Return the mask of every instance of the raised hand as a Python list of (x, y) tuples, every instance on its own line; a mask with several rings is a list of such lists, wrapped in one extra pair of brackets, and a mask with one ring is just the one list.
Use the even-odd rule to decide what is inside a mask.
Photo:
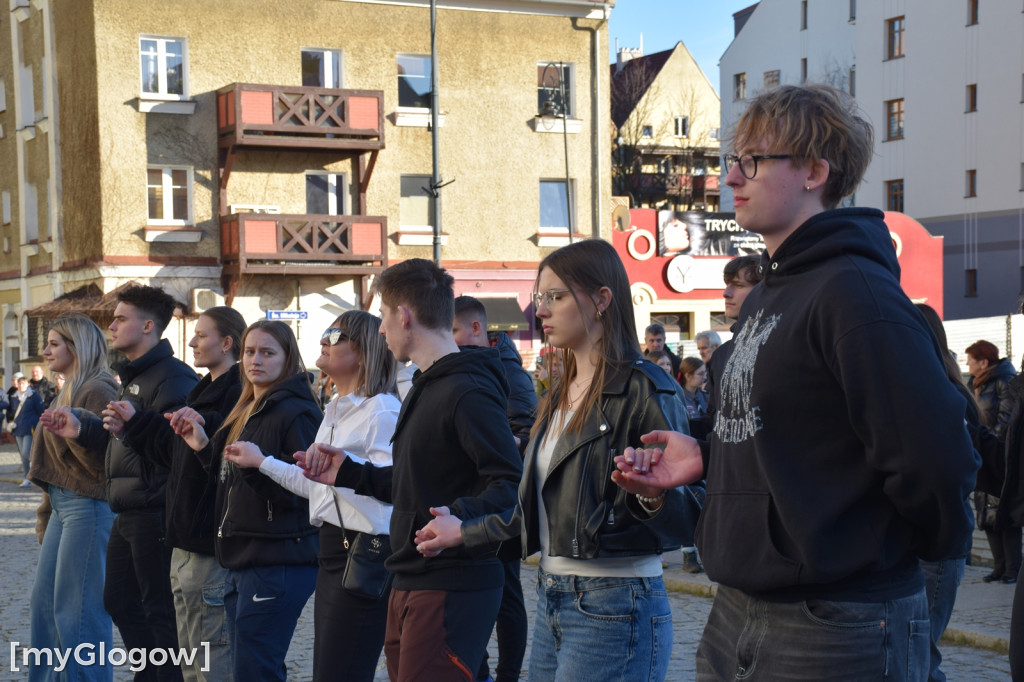
[(46, 430), (58, 436), (68, 439), (73, 439), (77, 437), (80, 429), (80, 421), (73, 413), (69, 406), (63, 406), (52, 410), (48, 409), (44, 411), (40, 417), (39, 422)]
[(199, 414), (190, 408), (180, 408), (176, 413), (164, 415), (169, 421), (175, 433), (183, 438), (188, 445), (197, 452), (205, 448), (209, 442), (209, 438), (204, 429), (205, 422)]
[(612, 480), (626, 491), (646, 496), (654, 496), (663, 490), (691, 483), (700, 479), (703, 474), (703, 463), (698, 442), (689, 436), (671, 431), (653, 431), (640, 437), (644, 444), (665, 443), (665, 448), (626, 449), (623, 454), (614, 458), (617, 468), (612, 474)]
[(415, 532), (415, 539), (417, 550), (425, 557), (435, 557), (445, 549), (458, 546), (462, 544), (461, 528), (462, 520), (451, 514), (447, 506), (435, 507), (428, 509), (434, 517), (424, 528)]

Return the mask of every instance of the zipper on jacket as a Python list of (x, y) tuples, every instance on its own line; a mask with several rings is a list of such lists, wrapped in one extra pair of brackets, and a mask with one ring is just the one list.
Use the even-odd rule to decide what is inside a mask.
[(227, 519), (230, 508), (230, 499), (232, 488), (228, 487), (227, 496), (224, 514), (220, 523), (218, 527), (217, 535), (218, 539), (223, 537), (223, 526)]
[(580, 483), (577, 500), (577, 506), (572, 544), (572, 555), (574, 559), (579, 559), (581, 555), (579, 546), (580, 520), (582, 508), (583, 496), (584, 487), (588, 479), (588, 471), (590, 463), (590, 457), (592, 448), (588, 448), (580, 478)]
[[(615, 517), (614, 500), (608, 515), (607, 522), (610, 526), (614, 526), (615, 521)], [(615, 467), (614, 460), (616, 455), (616, 451), (614, 448), (610, 450), (610, 454), (609, 461), (612, 463), (613, 471)], [(607, 478), (606, 483), (607, 485)]]
[(267, 502), (267, 521), (272, 523), (273, 519), (273, 510), (272, 503), (269, 499)]

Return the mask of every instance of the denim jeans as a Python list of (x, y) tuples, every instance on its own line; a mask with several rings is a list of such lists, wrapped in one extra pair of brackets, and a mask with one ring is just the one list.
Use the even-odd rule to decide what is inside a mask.
[[(521, 559), (517, 558), (503, 562), (505, 580), (495, 626), (496, 638), (498, 646), (498, 659), (493, 677), (494, 682), (518, 682), (526, 649), (528, 632), (528, 622), (520, 576)], [(487, 680), (491, 675), (486, 652), (476, 677), (477, 680)]]
[(28, 477), (30, 466), (30, 457), (33, 441), (33, 437), (32, 433), (27, 435), (19, 436), (15, 436), (22, 463), (25, 478)]
[(927, 678), (930, 634), (927, 600), (923, 589), (908, 597), (882, 602), (842, 602), (817, 599), (798, 602), (770, 602), (756, 598), (720, 584), (697, 653), (697, 681), (742, 680), (827, 679), (831, 681), (893, 680), (922, 682)]
[(285, 657), (299, 617), (315, 586), (317, 571), (316, 565), (271, 565), (228, 571), (225, 593), (225, 605), (228, 618), (228, 632), (233, 662), (234, 679), (241, 681), (257, 680), (264, 682), (287, 679)]
[(962, 558), (931, 562), (922, 560), (920, 564), (924, 574), (926, 595), (929, 607), (931, 652), (928, 678), (929, 682), (945, 682), (947, 676), (939, 670), (942, 658), (938, 645), (951, 617), (959, 585), (962, 581), (966, 559)]
[[(31, 598), (30, 617), (31, 647), (38, 648), (74, 649), (79, 643), (92, 643), (96, 653), (103, 642), (107, 651), (112, 647), (112, 621), (103, 606), (104, 567), (108, 540), (114, 516), (105, 500), (97, 500), (51, 485), (49, 489), (52, 511), (43, 539)], [(112, 680), (112, 666), (79, 666), (71, 655), (60, 679), (69, 680)], [(29, 680), (52, 680), (58, 677), (52, 668), (31, 666)]]
[[(175, 613), (169, 578), (171, 548), (165, 543), (165, 526), (163, 509), (139, 509), (121, 512), (115, 518), (108, 546), (104, 590), (104, 605), (119, 630), (126, 648), (162, 649), (178, 649)], [(135, 675), (135, 680), (183, 680), (180, 668), (169, 661), (161, 666), (147, 665), (145, 669)]]
[[(224, 602), (225, 585), (228, 571), (219, 564), (214, 556), (197, 553), (178, 548), (172, 549), (170, 581), (175, 611), (179, 647), (188, 650), (196, 650), (197, 654), (191, 666), (182, 662), (182, 675), (187, 682), (201, 681), (232, 682), (231, 654), (228, 640), (226, 613)], [(209, 659), (205, 660), (203, 642), (208, 643)], [(208, 672), (200, 670), (208, 662)]]
[(620, 680), (661, 682), (666, 677), (673, 641), (672, 615), (662, 577), (646, 578), (610, 578), (554, 575), (538, 569), (538, 602), (528, 679), (558, 682), (616, 682)]

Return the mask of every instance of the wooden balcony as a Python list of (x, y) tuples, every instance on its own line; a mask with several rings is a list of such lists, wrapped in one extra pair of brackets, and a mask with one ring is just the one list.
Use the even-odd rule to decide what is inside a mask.
[(224, 277), (237, 282), (239, 276), (257, 274), (346, 276), (375, 274), (387, 267), (387, 221), (385, 217), (371, 216), (291, 215), (277, 214), (239, 213), (221, 217), (221, 255)]
[(218, 135), (220, 148), (289, 148), (311, 150), (348, 150), (355, 153), (380, 150), (384, 147), (383, 91), (376, 91), (235, 83), (217, 90)]

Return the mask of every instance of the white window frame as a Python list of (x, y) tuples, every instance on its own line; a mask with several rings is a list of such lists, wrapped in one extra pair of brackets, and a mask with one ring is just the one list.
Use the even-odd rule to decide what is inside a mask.
[[(323, 81), (319, 87), (330, 89), (342, 89), (344, 86), (344, 53), (341, 49), (324, 48), (302, 47), (300, 50), (300, 73), (301, 71), (301, 60), (304, 53), (318, 53), (322, 55), (337, 55), (337, 74), (332, 74), (333, 66), (333, 60), (325, 58), (322, 62), (324, 66)], [(331, 75), (335, 76), (334, 81), (337, 85), (329, 85)]]
[(648, 140), (653, 139), (654, 135), (653, 126), (649, 125), (645, 125), (641, 127), (641, 139)]
[[(399, 61), (403, 59), (416, 59), (425, 60), (428, 65), (425, 75), (421, 77), (428, 79), (427, 80), (428, 87), (431, 76), (431, 57), (429, 54), (407, 53), (398, 53), (396, 56), (396, 73), (397, 79), (395, 82), (397, 87), (398, 83), (403, 79), (417, 78), (422, 76), (413, 76), (397, 73), (397, 69), (399, 65)], [(397, 109), (412, 112), (430, 111), (429, 103), (426, 107), (417, 107), (398, 104)], [(396, 97), (396, 102), (400, 102), (400, 92)]]
[(313, 176), (326, 177), (328, 211), (325, 215), (339, 216), (347, 214), (348, 183), (347, 174), (327, 171), (307, 171), (305, 175), (307, 186), (307, 203), (306, 210), (309, 211), (308, 200), (308, 177)]
[[(554, 184), (559, 186), (559, 191), (563, 197), (565, 193), (565, 178), (540, 178), (538, 186), (538, 225), (541, 231), (548, 232), (563, 231), (568, 237), (569, 225), (543, 225), (541, 217), (544, 212), (542, 186), (546, 184)], [(576, 201), (575, 182), (574, 178), (569, 180), (569, 202), (566, 218), (566, 222), (572, 222), (569, 217), (575, 214), (575, 205)]]
[(674, 117), (674, 128), (676, 137), (689, 137), (690, 125), (689, 116), (682, 115)]
[[(574, 119), (576, 115), (575, 98), (575, 93), (576, 89), (575, 82), (575, 64), (566, 62), (539, 61), (536, 66), (539, 70), (538, 76), (542, 74), (545, 67), (551, 66), (557, 70), (559, 66), (565, 71), (561, 76), (565, 82), (566, 92), (565, 100), (566, 110), (565, 114), (567, 118)], [(547, 91), (552, 88), (542, 83), (537, 83), (538, 102), (540, 103), (540, 97), (541, 90)], [(561, 112), (557, 115), (561, 118)]]
[[(187, 38), (163, 36), (141, 35), (139, 39), (139, 59), (140, 97), (146, 99), (153, 99), (169, 101), (179, 101), (188, 99), (189, 93), (189, 66)], [(167, 74), (167, 61), (168, 53), (165, 46), (170, 43), (180, 43), (182, 50), (182, 94), (168, 93)], [(157, 92), (145, 92), (142, 64), (143, 53), (142, 41), (157, 41), (157, 49), (156, 53), (158, 86)]]
[[(146, 207), (147, 225), (155, 225), (190, 226), (194, 224), (194, 171), (192, 167), (172, 165), (165, 166), (151, 165), (147, 167), (146, 188)], [(186, 170), (187, 200), (187, 216), (185, 220), (177, 220), (166, 217), (169, 215), (173, 216), (173, 193), (174, 187), (171, 172), (176, 170)], [(160, 170), (162, 174), (163, 204), (162, 218), (149, 218), (149, 185), (148, 170)]]

